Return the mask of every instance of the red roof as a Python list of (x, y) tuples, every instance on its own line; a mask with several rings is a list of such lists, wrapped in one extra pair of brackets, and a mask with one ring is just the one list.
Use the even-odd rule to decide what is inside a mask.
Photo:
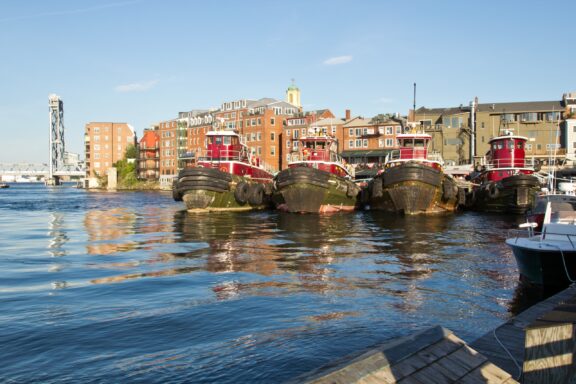
[(146, 148), (152, 148), (156, 147), (159, 141), (159, 135), (154, 131), (145, 131), (143, 136), (141, 140), (140, 141), (140, 145), (141, 147), (144, 142), (146, 144)]

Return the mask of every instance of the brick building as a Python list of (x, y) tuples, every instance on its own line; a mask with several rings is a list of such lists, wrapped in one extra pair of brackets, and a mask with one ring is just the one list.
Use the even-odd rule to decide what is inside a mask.
[(139, 154), (137, 166), (137, 174), (139, 179), (152, 180), (157, 180), (160, 175), (160, 141), (158, 131), (158, 127), (154, 128), (146, 129), (139, 143)]
[(91, 122), (85, 125), (85, 145), (86, 167), (86, 177), (89, 179), (105, 176), (114, 163), (124, 158), (127, 148), (132, 145), (136, 145), (136, 135), (133, 127), (126, 123), (102, 122)]
[(396, 136), (403, 132), (403, 126), (400, 119), (394, 119), (389, 115), (378, 115), (372, 118), (366, 119), (359, 116), (352, 118), (347, 110), (346, 120), (342, 127), (342, 149), (341, 154), (350, 164), (381, 164), (385, 161), (385, 156), (393, 149), (397, 147)]
[[(552, 101), (536, 101), (501, 103), (475, 103), (474, 148), (475, 156), (482, 156), (488, 151), (490, 138), (497, 136), (506, 130), (528, 138), (526, 146), (526, 156), (546, 163), (551, 156), (555, 155), (564, 158), (569, 147), (575, 148), (574, 140), (568, 140), (569, 133), (566, 128), (565, 117), (568, 113), (569, 106), (565, 97), (564, 100)], [(472, 126), (470, 117), (472, 106), (462, 106), (458, 107), (429, 109), (424, 107), (417, 109), (413, 115), (413, 122), (433, 136), (432, 145), (433, 149), (439, 152), (447, 163), (455, 165), (472, 163), (471, 154), (471, 144)]]

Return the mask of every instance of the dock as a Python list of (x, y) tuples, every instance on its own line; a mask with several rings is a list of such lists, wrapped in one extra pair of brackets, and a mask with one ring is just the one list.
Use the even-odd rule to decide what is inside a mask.
[(293, 383), (333, 384), (356, 383), (361, 384), (392, 383), (507, 383), (576, 383), (576, 364), (574, 357), (576, 353), (576, 284), (535, 305), (469, 344), (447, 329), (437, 326), (406, 336), (389, 341), (365, 351), (345, 358), (295, 379)]
[(574, 327), (576, 323), (576, 284), (529, 308), (510, 320), (471, 343), (470, 346), (486, 357), (493, 363), (524, 383), (534, 383), (569, 382), (564, 380), (557, 380), (551, 381), (544, 378), (549, 376), (562, 377), (569, 375), (575, 381), (574, 372), (575, 367), (574, 354), (576, 353)]

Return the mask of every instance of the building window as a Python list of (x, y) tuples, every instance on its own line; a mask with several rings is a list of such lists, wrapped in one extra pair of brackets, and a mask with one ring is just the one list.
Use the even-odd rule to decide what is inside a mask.
[(260, 141), (262, 140), (262, 136), (261, 132), (258, 132), (257, 135), (257, 140)]
[(100, 145), (99, 144), (95, 144), (94, 146), (94, 150), (97, 151), (101, 150), (100, 149)]
[(541, 144), (537, 144), (537, 149), (539, 152), (542, 148), (542, 145)]
[(94, 127), (93, 129), (93, 133), (97, 134), (98, 133), (100, 132), (100, 128), (98, 127)]
[(299, 142), (298, 141), (294, 141), (293, 144), (293, 150), (298, 150), (299, 144)]
[(293, 135), (293, 139), (295, 139), (295, 140), (299, 138), (299, 130), (295, 129), (294, 128)]
[(385, 143), (384, 139), (378, 139), (378, 146), (379, 148), (383, 148), (384, 147), (384, 143)]
[(368, 139), (363, 139), (363, 147), (367, 148), (368, 146)]
[(262, 153), (262, 147), (258, 146), (257, 149), (257, 154), (260, 156)]
[(386, 135), (392, 135), (393, 133), (393, 127), (391, 126), (387, 126), (385, 127), (386, 131)]
[(402, 128), (401, 126), (397, 126), (396, 129), (396, 134), (401, 134), (402, 132)]
[(271, 141), (275, 141), (275, 134), (276, 133), (272, 132), (271, 131), (270, 138)]
[(288, 150), (291, 146), (291, 142), (292, 141), (288, 140), (286, 142), (286, 147)]
[(525, 149), (531, 151), (532, 149), (532, 144), (526, 144)]
[(257, 123), (260, 127), (261, 123), (261, 118), (258, 118), (257, 121)]
[(354, 136), (354, 130), (355, 129), (351, 128), (349, 130), (349, 135), (350, 137)]
[(96, 142), (100, 141), (100, 137), (99, 135), (95, 135), (93, 138), (95, 142)]
[(357, 148), (361, 148), (362, 146), (362, 144), (363, 140), (361, 139), (356, 139), (354, 145), (355, 143), (355, 147)]
[(286, 136), (289, 137), (290, 137), (291, 133), (290, 129), (287, 129), (286, 132)]
[(275, 119), (273, 118), (270, 119), (270, 124), (273, 125), (275, 125)]
[(331, 134), (334, 135), (336, 134), (336, 128), (337, 127), (333, 126), (331, 128)]
[(387, 138), (386, 141), (386, 147), (393, 147), (394, 145), (394, 140), (391, 138)]
[(348, 141), (349, 147), (350, 148), (354, 148), (354, 140), (350, 140)]
[(270, 153), (270, 155), (275, 156), (275, 146), (271, 146)]

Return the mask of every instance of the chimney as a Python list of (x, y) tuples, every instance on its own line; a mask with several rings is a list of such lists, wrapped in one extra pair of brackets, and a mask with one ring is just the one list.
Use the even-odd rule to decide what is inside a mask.
[(346, 109), (345, 112), (345, 120), (347, 121), (351, 119), (351, 113), (350, 109)]

